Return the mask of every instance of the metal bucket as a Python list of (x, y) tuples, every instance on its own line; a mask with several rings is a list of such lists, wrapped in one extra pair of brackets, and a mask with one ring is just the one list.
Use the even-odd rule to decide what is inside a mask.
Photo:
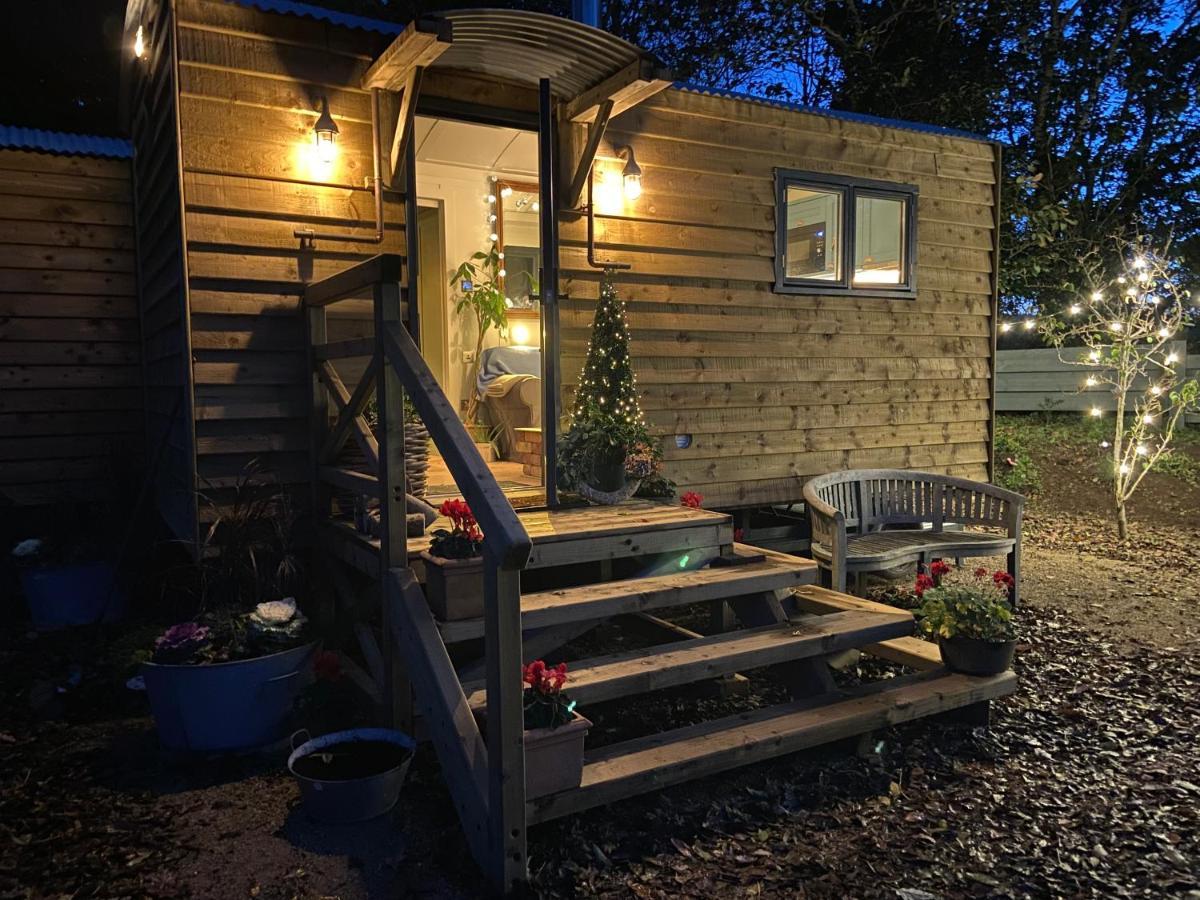
[[(412, 759), (416, 744), (410, 736), (396, 730), (376, 728), (361, 728), (337, 732), (306, 740), (297, 746), (297, 739), (309, 737), (307, 731), (299, 731), (292, 735), (293, 751), (288, 759), (288, 768), (299, 784), (304, 807), (309, 818), (328, 823), (348, 823), (364, 821), (386, 813), (395, 805)], [(402, 761), (388, 770), (363, 777), (340, 780), (324, 780), (308, 777), (297, 772), (295, 766), (297, 761), (308, 756), (335, 751), (338, 746), (367, 741), (389, 743), (406, 750)]]
[(111, 563), (101, 561), (71, 565), (25, 568), (20, 571), (20, 579), (34, 629), (42, 631), (95, 623), (102, 620), (108, 622), (117, 621), (123, 613), (125, 604), (124, 594), (116, 584), (116, 571)]
[(144, 663), (142, 672), (161, 743), (165, 748), (182, 751), (219, 752), (256, 748), (284, 738), (286, 724), (316, 644), (310, 644), (255, 659), (207, 665), (168, 665)]

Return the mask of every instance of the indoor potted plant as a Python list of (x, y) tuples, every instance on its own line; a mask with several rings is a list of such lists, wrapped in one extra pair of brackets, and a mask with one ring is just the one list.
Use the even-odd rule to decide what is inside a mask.
[[(450, 285), (460, 293), (454, 309), (457, 314), (471, 313), (476, 324), (476, 344), (469, 374), (466, 383), (469, 395), (465, 418), (469, 426), (476, 426), (480, 400), (476, 387), (484, 344), (488, 332), (494, 327), (502, 336), (508, 328), (507, 305), (502, 282), (503, 274), (502, 257), (497, 240), (493, 240), (488, 251), (478, 251), (461, 263), (450, 278)], [(476, 443), (487, 442), (486, 429), (481, 442), (478, 431), (475, 435)]]
[(568, 677), (565, 662), (551, 668), (540, 659), (523, 666), (522, 676), (525, 687), (523, 697), (526, 797), (531, 799), (576, 787), (581, 783), (585, 739), (592, 722), (575, 711), (575, 703), (563, 690)]
[(213, 752), (249, 749), (282, 740), (293, 703), (315, 646), (307, 621), (294, 596), (303, 585), (302, 573), (290, 545), (294, 519), (284, 493), (253, 481), (250, 470), (237, 480), (231, 500), (221, 505), (202, 497), (213, 511), (213, 520), (198, 551), (198, 608), (193, 616), (166, 629), (155, 642), (150, 662), (144, 663), (141, 672), (162, 745), (170, 750)]
[(292, 749), (287, 766), (297, 781), (306, 814), (319, 821), (338, 823), (368, 820), (386, 812), (395, 806), (415, 749), (415, 741), (403, 732), (385, 728), (354, 727), (371, 715), (365, 707), (363, 694), (343, 672), (340, 656), (331, 651), (322, 651), (313, 658), (313, 679), (296, 700), (296, 719), (303, 727), (292, 735)]
[(442, 621), (481, 617), (484, 611), (483, 582), (482, 534), (468, 504), (463, 499), (445, 500), (438, 511), (451, 521), (451, 529), (440, 528), (434, 531), (429, 549), (421, 553), (426, 573), (425, 585), (428, 602), (435, 615)]
[(1003, 571), (989, 572), (984, 568), (975, 569), (971, 576), (951, 572), (948, 564), (936, 560), (928, 573), (919, 574), (914, 591), (922, 602), (917, 614), (921, 631), (938, 642), (943, 662), (950, 670), (965, 674), (983, 676), (999, 674), (1011, 667), (1015, 646), (1015, 626), (1010, 598), (1012, 577)]

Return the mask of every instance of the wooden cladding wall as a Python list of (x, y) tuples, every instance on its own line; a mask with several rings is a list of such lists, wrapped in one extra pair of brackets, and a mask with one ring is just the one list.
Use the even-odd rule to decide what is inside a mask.
[[(988, 143), (863, 124), (672, 88), (610, 122), (608, 143), (632, 144), (644, 172), (644, 193), (619, 216), (596, 218), (597, 257), (633, 264), (615, 278), (628, 307), (631, 347), (644, 409), (655, 433), (663, 437), (669, 476), (716, 507), (799, 501), (807, 477), (842, 468), (900, 467), (987, 478), (992, 413), (995, 148)], [(791, 168), (919, 185), (916, 300), (783, 295), (774, 293), (774, 167)], [(564, 409), (570, 409), (573, 382), (581, 368), (598, 288), (598, 274), (586, 266), (585, 222), (567, 217), (561, 230)], [(675, 435), (689, 435), (690, 445), (677, 448)]]
[[(387, 42), (383, 37), (293, 16), (272, 15), (218, 0), (178, 0), (180, 109), (195, 401), (197, 470), (203, 482), (219, 487), (230, 484), (252, 459), (283, 482), (298, 485), (308, 478), (309, 431), (307, 422), (310, 380), (300, 296), (305, 286), (379, 252), (404, 252), (403, 205), (398, 196), (385, 194), (386, 235), (382, 246), (318, 240), (315, 251), (302, 249), (295, 227), (369, 235), (374, 234), (370, 96), (357, 87), (363, 72)], [(370, 308), (353, 301), (330, 308), (330, 340), (371, 333)], [(324, 95), (340, 129), (336, 161), (325, 167), (315, 157), (312, 131)]]
[(192, 396), (182, 224), (175, 74), (176, 41), (170, 2), (148, 0), (140, 5), (137, 18), (145, 32), (146, 54), (131, 66), (128, 88), (131, 137), (135, 146), (134, 183), (139, 271), (138, 277), (145, 387), (146, 446), (154, 480), (157, 507), (169, 529), (181, 540), (196, 542), (196, 497), (191, 410)]
[(20, 505), (112, 499), (115, 469), (140, 454), (142, 445), (142, 373), (140, 364), (130, 167), (126, 160), (63, 156), (17, 150), (0, 150), (0, 497)]

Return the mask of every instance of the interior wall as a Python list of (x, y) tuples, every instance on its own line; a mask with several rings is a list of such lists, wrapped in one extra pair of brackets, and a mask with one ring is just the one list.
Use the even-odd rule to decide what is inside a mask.
[[(511, 171), (488, 171), (432, 162), (417, 162), (418, 194), (421, 200), (440, 202), (444, 217), (446, 270), (443, 281), (446, 286), (448, 358), (447, 381), (442, 388), (460, 411), (469, 396), (470, 387), (466, 382), (472, 365), (462, 359), (465, 351), (474, 351), (477, 334), (474, 318), (469, 312), (455, 313), (454, 307), (461, 295), (457, 285), (451, 286), (448, 281), (460, 264), (476, 252), (485, 251), (490, 247), (491, 226), (488, 221), (489, 207), (487, 200), (490, 190), (489, 175), (523, 181), (530, 181), (530, 173)], [(485, 339), (484, 349), (512, 342), (492, 330)], [(531, 334), (537, 335), (538, 328), (530, 327)]]

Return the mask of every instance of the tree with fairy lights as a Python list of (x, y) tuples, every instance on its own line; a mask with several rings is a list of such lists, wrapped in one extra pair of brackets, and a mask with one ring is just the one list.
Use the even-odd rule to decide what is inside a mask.
[(630, 496), (642, 482), (658, 478), (661, 465), (661, 452), (647, 430), (637, 394), (636, 381), (631, 362), (625, 308), (612, 281), (612, 271), (605, 269), (583, 369), (579, 378), (571, 421), (559, 449), (559, 476), (562, 486), (598, 502), (617, 502)]
[[(1120, 540), (1128, 536), (1126, 505), (1147, 474), (1167, 453), (1186, 412), (1200, 407), (1200, 379), (1186, 377), (1183, 337), (1195, 317), (1190, 292), (1183, 287), (1187, 272), (1169, 256), (1170, 243), (1157, 251), (1143, 239), (1115, 239), (1117, 264), (1106, 267), (1099, 259), (1085, 260), (1087, 293), (1058, 316), (1025, 320), (1022, 327), (1037, 327), (1058, 348), (1061, 361), (1088, 369), (1083, 388), (1106, 387), (1113, 397), (1114, 416), (1111, 442), (1106, 440), (1101, 446), (1110, 453), (1112, 496)], [(1094, 405), (1088, 414), (1101, 419), (1106, 410)], [(1004, 331), (1015, 326), (1005, 322)]]

